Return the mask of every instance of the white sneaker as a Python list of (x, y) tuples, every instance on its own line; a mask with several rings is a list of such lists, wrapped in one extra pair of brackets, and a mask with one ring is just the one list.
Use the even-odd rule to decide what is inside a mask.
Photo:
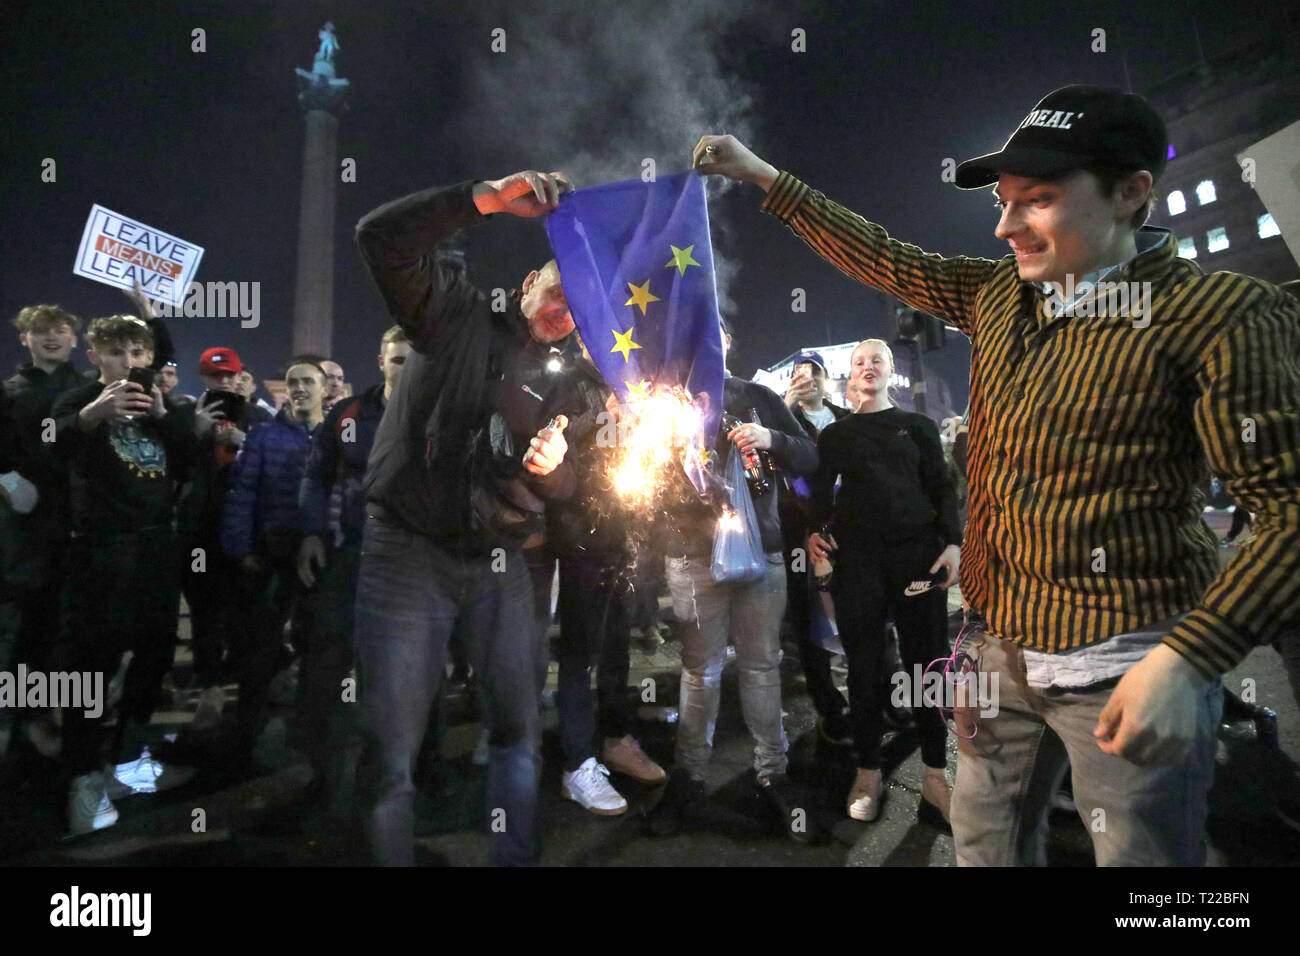
[(608, 782), (609, 770), (590, 756), (575, 772), (562, 774), (562, 794), (566, 798), (574, 801), (598, 815), (621, 815), (628, 809), (627, 801)]
[(107, 782), (110, 797), (119, 798), (132, 794), (157, 792), (179, 786), (192, 779), (196, 771), (192, 767), (164, 764), (152, 758), (147, 746), (138, 759), (118, 765), (114, 768), (113, 779)]
[(67, 810), (70, 836), (77, 836), (94, 832), (114, 825), (118, 820), (118, 812), (111, 803), (106, 792), (104, 776), (98, 772), (75, 777), (69, 789)]
[(225, 699), (224, 689), (218, 685), (204, 689), (200, 695), (196, 712), (191, 724), (192, 729), (198, 731), (214, 729), (220, 725)]

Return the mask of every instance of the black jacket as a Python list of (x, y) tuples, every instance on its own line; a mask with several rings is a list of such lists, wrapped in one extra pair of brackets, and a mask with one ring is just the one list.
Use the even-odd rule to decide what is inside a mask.
[[(216, 442), (217, 431), (226, 427), (224, 419), (201, 439), (196, 440), (193, 461), (179, 477), (181, 483), (176, 510), (178, 534), (214, 543), (218, 540), (223, 504), (234, 460), (238, 451), (236, 447)], [(248, 435), (255, 428), (269, 423), (274, 416), (252, 402), (244, 404), (238, 418), (229, 424)], [(196, 403), (171, 403), (172, 411), (192, 429), (195, 419)]]
[(299, 513), (303, 533), (329, 539), (331, 492), (338, 487), (341, 501), (340, 522), (343, 539), (347, 546), (359, 547), (365, 519), (364, 476), (377, 429), (385, 411), (384, 384), (368, 388), (361, 396), (338, 400), (325, 417), (322, 427), (314, 433), (299, 491)]
[[(807, 417), (802, 406), (796, 404), (791, 410), (794, 418), (803, 428), (809, 437), (816, 442), (818, 435), (818, 430)], [(823, 400), (824, 406), (832, 412), (836, 422), (853, 413), (849, 409), (838, 406), (828, 400)]]
[(629, 516), (611, 493), (608, 474), (616, 449), (615, 442), (601, 440), (602, 436), (613, 437), (616, 430), (615, 419), (603, 414), (611, 391), (593, 364), (580, 354), (568, 357), (563, 373), (562, 392), (566, 406), (581, 410), (571, 420), (565, 434), (569, 449), (566, 457), (575, 470), (576, 490), (568, 500), (549, 502), (547, 509), (547, 543), (554, 553), (563, 556), (580, 552), (600, 557), (613, 566), (621, 566), (627, 559)]
[(45, 443), (41, 440), (42, 422), (49, 417), (55, 400), (63, 393), (97, 378), (97, 373), (93, 375), (79, 372), (69, 363), (64, 363), (49, 374), (28, 362), (19, 367), (15, 374), (4, 382), (4, 388), (11, 401), (11, 410), (17, 432), (18, 447), (16, 467), (23, 471), (24, 475), (41, 489), (43, 499), (51, 489), (42, 486), (53, 477), (50, 469), (51, 461), (45, 454)]
[(567, 497), (574, 489), (573, 471), (567, 461), (543, 479), (523, 471), (522, 458), (529, 440), (546, 424), (549, 408), (544, 370), (551, 348), (532, 341), (517, 303), (495, 312), (488, 297), (470, 283), (463, 263), (437, 254), (438, 242), (484, 219), (472, 200), (472, 181), (455, 186), (418, 192), (376, 209), (357, 223), (357, 242), (366, 265), (391, 314), (409, 337), (413, 348), (375, 437), (365, 480), (370, 511), (464, 553), (485, 554), (498, 545), (512, 550), (544, 524), (544, 500)]
[[(800, 475), (812, 475), (819, 465), (817, 446), (805, 433), (780, 396), (762, 385), (728, 375), (724, 381), (723, 406), (726, 412), (747, 421), (750, 408), (757, 410), (759, 422), (772, 431), (772, 447), (769, 453), (778, 469)], [(683, 473), (674, 473), (669, 499), (662, 510), (666, 519), (664, 543), (668, 555), (701, 555), (711, 552), (716, 517), (713, 510), (695, 492)], [(765, 553), (780, 552), (783, 546), (777, 503), (784, 490), (778, 480), (771, 492), (754, 500)], [(726, 463), (728, 450), (736, 446), (726, 440), (726, 428), (720, 428), (715, 447), (715, 473), (721, 475)]]
[[(807, 497), (801, 498), (791, 489), (789, 472), (782, 470), (780, 474), (782, 485), (782, 492), (778, 505), (785, 549), (788, 553), (795, 547), (802, 547), (810, 530), (811, 502)], [(797, 404), (791, 408), (793, 416), (811, 440), (816, 441), (818, 437), (818, 429), (806, 416), (802, 407)], [(824, 399), (823, 403), (832, 413), (836, 422), (852, 414), (849, 410)]]

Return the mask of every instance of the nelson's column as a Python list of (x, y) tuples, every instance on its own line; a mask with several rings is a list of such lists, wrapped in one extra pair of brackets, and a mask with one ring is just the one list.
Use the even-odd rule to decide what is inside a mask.
[(321, 42), (311, 72), (298, 68), (299, 100), (305, 112), (305, 125), (292, 344), (292, 354), (316, 354), (329, 357), (332, 347), (335, 201), (340, 172), (337, 161), (337, 141), (338, 117), (347, 107), (349, 81), (336, 76), (335, 57), (339, 47), (333, 24), (327, 22), (318, 34)]

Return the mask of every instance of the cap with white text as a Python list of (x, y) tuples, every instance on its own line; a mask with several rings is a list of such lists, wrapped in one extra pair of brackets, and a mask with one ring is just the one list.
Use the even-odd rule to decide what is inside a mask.
[(1025, 118), (1000, 151), (965, 161), (957, 167), (955, 184), (961, 189), (973, 189), (992, 185), (1003, 174), (1048, 179), (1081, 168), (1099, 166), (1125, 171), (1145, 169), (1158, 181), (1167, 161), (1168, 139), (1164, 122), (1142, 97), (1112, 89), (1075, 85), (1053, 91), (1043, 98)]

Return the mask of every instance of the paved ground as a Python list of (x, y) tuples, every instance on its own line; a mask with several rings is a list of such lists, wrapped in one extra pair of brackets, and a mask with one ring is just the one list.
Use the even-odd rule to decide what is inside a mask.
[[(545, 865), (952, 866), (954, 860), (951, 836), (915, 821), (922, 768), (914, 736), (894, 733), (886, 743), (889, 793), (880, 820), (868, 826), (848, 820), (841, 809), (854, 769), (848, 756), (820, 744), (798, 661), (788, 654), (782, 668), (787, 731), (791, 740), (791, 775), (807, 789), (809, 815), (821, 838), (817, 846), (796, 845), (774, 829), (774, 821), (750, 783), (751, 748), (740, 716), (734, 664), (726, 668), (708, 803), (694, 827), (671, 839), (646, 836), (637, 810), (658, 795), (616, 776), (614, 782), (634, 806), (623, 818), (598, 818), (559, 796), (559, 738), (554, 710), (545, 711), (541, 816)], [(288, 746), (285, 713), (277, 712), (258, 748), (258, 767), (234, 776), (223, 768), (216, 742), (187, 733), (193, 703), (181, 705), (154, 718), (159, 734), (176, 734), (178, 755), (200, 766), (200, 774), (182, 789), (118, 801), (122, 820), (109, 830), (69, 843), (60, 842), (62, 797), (52, 765), (31, 753), (12, 753), (0, 767), (0, 863), (12, 865), (347, 865), (367, 862), (358, 829), (350, 814), (351, 794), (343, 792), (330, 813), (305, 812), (297, 802), (312, 776), (301, 755)], [(1280, 748), (1256, 742), (1250, 724), (1225, 728), (1219, 749), (1219, 772), (1211, 798), (1211, 865), (1294, 865), (1300, 858), (1300, 836), (1271, 815), (1280, 794), (1300, 800), (1300, 715), (1276, 652), (1262, 647), (1225, 679), (1238, 692), (1246, 679), (1254, 681), (1258, 701), (1279, 711)], [(473, 702), (463, 695), (449, 699), (442, 760), (417, 802), (418, 862), (434, 865), (481, 865), (487, 859), (483, 788), (485, 773), (468, 759), (478, 732)], [(654, 677), (661, 707), (675, 704), (680, 646), (672, 639), (652, 655), (633, 649), (632, 686)], [(1053, 865), (1086, 866), (1093, 862), (1087, 832), (1074, 814), (1053, 812), (1049, 856)], [(666, 765), (671, 754), (673, 726), (649, 718), (637, 731), (646, 751)], [(189, 666), (188, 647), (182, 643), (176, 672), (182, 680)], [(950, 738), (950, 772), (955, 766), (955, 742)], [(1211, 516), (1217, 531), (1227, 521)]]

